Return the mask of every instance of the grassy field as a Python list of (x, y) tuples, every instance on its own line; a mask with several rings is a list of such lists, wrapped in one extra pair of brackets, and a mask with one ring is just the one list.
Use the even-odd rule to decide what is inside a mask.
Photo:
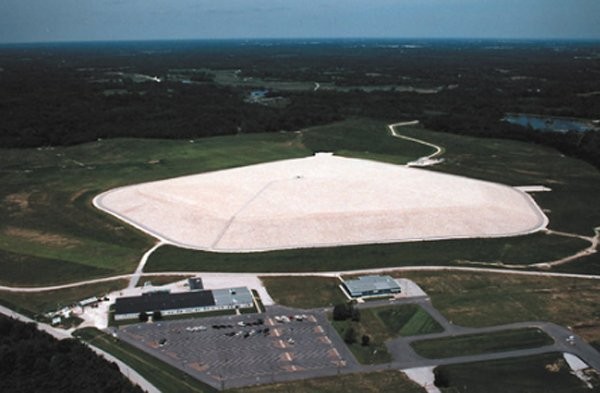
[(75, 335), (81, 339), (111, 354), (133, 368), (163, 393), (203, 393), (216, 392), (216, 390), (207, 385), (200, 382), (180, 370), (176, 369), (136, 348), (96, 329), (90, 328), (86, 328), (75, 331)]
[(124, 288), (128, 285), (128, 280), (115, 280), (109, 282), (94, 284), (59, 290), (31, 293), (0, 291), (0, 303), (20, 313), (30, 316), (56, 310), (64, 306), (69, 305), (77, 301), (94, 296), (102, 296), (109, 292)]
[(426, 265), (443, 265), (476, 266), (469, 262), (502, 262), (508, 264), (527, 264), (547, 261), (572, 254), (590, 244), (580, 239), (549, 235), (540, 233), (514, 238), (452, 240), (425, 242), (416, 242), (294, 250), (287, 250), (245, 254), (235, 253), (215, 253), (182, 249), (171, 246), (165, 246), (160, 248), (150, 256), (145, 271), (150, 272), (173, 271), (213, 271), (282, 272), (298, 272), (331, 271), (384, 267)]
[[(370, 329), (373, 324), (369, 319), (373, 316), (365, 312), (365, 315), (361, 314), (361, 318), (360, 322), (354, 322), (349, 320), (343, 321), (331, 321), (332, 325), (341, 337), (345, 338), (348, 330), (351, 329), (355, 332), (355, 342), (350, 343), (346, 342), (346, 344), (357, 360), (363, 364), (382, 364), (391, 362), (393, 360), (384, 343), (385, 334), (379, 334), (380, 332)], [(362, 345), (362, 335), (370, 336), (370, 340), (368, 345)]]
[(553, 344), (554, 340), (541, 330), (536, 328), (527, 328), (523, 329), (508, 330), (483, 334), (473, 334), (434, 339), (416, 341), (411, 343), (412, 348), (420, 355), (427, 358), (434, 359), (493, 353), (524, 349), (535, 348)]
[(388, 331), (390, 337), (401, 336), (410, 336), (441, 332), (444, 330), (427, 312), (417, 305), (404, 305), (400, 306), (380, 307), (367, 310), (375, 315)]
[(436, 150), (428, 146), (397, 138), (392, 138), (386, 125), (380, 122), (360, 119), (353, 119), (352, 127), (348, 127), (348, 122), (339, 123), (302, 130), (301, 139), (304, 146), (314, 152), (334, 152), (339, 155), (372, 160), (388, 162), (396, 164), (404, 164), (419, 157), (431, 154)]
[(430, 272), (404, 272), (399, 276), (413, 280), (426, 291), (431, 298), (434, 306), (456, 325), (476, 327), (491, 326), (515, 322), (530, 321), (551, 321), (563, 326), (570, 326), (577, 333), (589, 341), (600, 341), (600, 335), (600, 280), (540, 277), (501, 274), (434, 271)]
[(361, 374), (342, 375), (334, 377), (330, 377), (299, 381), (279, 384), (259, 386), (227, 391), (233, 393), (344, 393), (351, 392), (374, 393), (421, 393), (426, 391), (410, 380), (403, 374), (397, 371), (386, 371)]
[(570, 369), (560, 353), (551, 353), (527, 357), (436, 367), (436, 372), (441, 374), (447, 387), (442, 389), (442, 393), (464, 393), (475, 392), (498, 393), (574, 393), (597, 392), (600, 385), (596, 384), (596, 389), (590, 390), (575, 376), (569, 373)]
[[(356, 342), (347, 345), (358, 361), (364, 364), (377, 364), (391, 361), (391, 356), (387, 351), (384, 343), (388, 340), (400, 336), (409, 336), (440, 332), (444, 330), (422, 308), (416, 305), (403, 305), (399, 306), (389, 306), (364, 309), (360, 309), (360, 321), (331, 321), (334, 327), (343, 339), (348, 329), (352, 328), (356, 333)], [(368, 346), (362, 345), (361, 339), (364, 334), (370, 336), (370, 342)]]
[(298, 308), (315, 308), (332, 306), (340, 303), (344, 303), (348, 300), (339, 289), (340, 281), (334, 278), (320, 277), (308, 277), (261, 277), (262, 281), (269, 293), (276, 303), (281, 305)]

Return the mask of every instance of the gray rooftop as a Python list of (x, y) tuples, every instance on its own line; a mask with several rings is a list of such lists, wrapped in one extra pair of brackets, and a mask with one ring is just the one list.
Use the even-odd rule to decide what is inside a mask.
[(216, 289), (212, 291), (216, 306), (228, 305), (232, 305), (252, 303), (253, 301), (252, 295), (247, 287), (236, 287), (238, 288), (220, 289)]
[(344, 282), (345, 286), (347, 287), (351, 294), (362, 293), (373, 291), (398, 291), (402, 288), (391, 276), (369, 275), (367, 276), (362, 276), (357, 279), (349, 280)]

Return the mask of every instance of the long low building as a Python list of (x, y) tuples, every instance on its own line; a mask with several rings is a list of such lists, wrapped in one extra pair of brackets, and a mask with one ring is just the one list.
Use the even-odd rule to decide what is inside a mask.
[(207, 290), (179, 293), (156, 292), (144, 294), (140, 296), (125, 297), (117, 298), (115, 304), (115, 320), (119, 321), (138, 318), (141, 313), (151, 314), (156, 311), (160, 311), (163, 316), (174, 315), (188, 314), (230, 309), (247, 308), (253, 307), (254, 304), (252, 295), (246, 286), (236, 288), (213, 290)]

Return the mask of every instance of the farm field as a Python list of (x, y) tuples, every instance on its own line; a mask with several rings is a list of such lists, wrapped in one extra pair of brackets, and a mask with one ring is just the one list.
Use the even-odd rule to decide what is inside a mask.
[(504, 352), (523, 349), (535, 348), (552, 344), (554, 340), (541, 330), (534, 328), (527, 328), (523, 329), (507, 330), (490, 333), (463, 335), (436, 339), (422, 340), (416, 341), (411, 343), (412, 348), (420, 355), (427, 358), (434, 359), (462, 356), (477, 355), (491, 353)]

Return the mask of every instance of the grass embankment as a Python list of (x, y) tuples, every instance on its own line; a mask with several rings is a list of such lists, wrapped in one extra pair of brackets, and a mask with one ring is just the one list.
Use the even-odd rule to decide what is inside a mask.
[(262, 282), (275, 302), (281, 305), (298, 308), (315, 308), (332, 306), (339, 303), (345, 303), (348, 299), (344, 296), (339, 287), (340, 282), (337, 278), (317, 277), (305, 276), (307, 277), (261, 277)]
[(599, 384), (596, 380), (596, 388), (591, 390), (587, 387), (575, 376), (570, 373), (570, 369), (560, 352), (540, 355), (456, 365), (440, 366), (436, 368), (436, 373), (443, 382), (442, 393), (462, 393), (475, 392), (498, 393), (581, 393), (598, 391)]
[(398, 371), (386, 371), (380, 372), (355, 374), (298, 381), (281, 384), (268, 385), (249, 387), (241, 389), (228, 390), (228, 392), (235, 393), (288, 393), (292, 392), (297, 393), (340, 393), (353, 392), (376, 393), (386, 392), (417, 393), (425, 392), (425, 390), (410, 380), (402, 373)]
[(0, 291), (0, 303), (16, 311), (25, 315), (32, 316), (50, 311), (54, 311), (77, 301), (94, 296), (102, 296), (109, 292), (124, 288), (128, 285), (128, 280), (116, 280), (103, 283), (93, 284), (58, 290), (31, 293)]
[(548, 321), (573, 328), (575, 332), (590, 341), (600, 340), (600, 302), (597, 297), (600, 292), (600, 280), (551, 277), (540, 277), (502, 274), (433, 271), (429, 272), (404, 272), (398, 276), (413, 280), (427, 292), (436, 308), (456, 325), (475, 327), (491, 326), (524, 321)]
[(482, 334), (472, 334), (425, 340), (416, 341), (410, 344), (418, 354), (426, 358), (435, 359), (502, 352), (540, 347), (553, 344), (554, 340), (541, 330), (536, 328), (526, 328), (520, 329), (508, 330)]
[[(440, 332), (444, 329), (426, 312), (418, 305), (402, 305), (400, 306), (390, 306), (364, 309), (360, 309), (360, 321), (347, 320), (343, 321), (331, 321), (334, 327), (342, 338), (346, 339), (349, 329), (354, 330), (356, 342), (346, 343), (359, 362), (365, 364), (389, 363), (392, 359), (384, 344), (387, 340), (401, 336), (409, 336)], [(369, 345), (363, 345), (361, 339), (365, 335), (369, 336)]]
[(508, 264), (522, 263), (527, 264), (543, 262), (575, 253), (589, 244), (581, 239), (550, 235), (540, 233), (514, 238), (454, 240), (402, 243), (276, 251), (244, 254), (236, 253), (215, 253), (183, 249), (171, 246), (163, 246), (151, 255), (146, 266), (146, 272), (178, 271), (310, 272), (319, 271), (333, 271), (385, 267), (431, 265), (446, 265), (475, 266), (468, 261), (496, 262), (502, 261)]
[(217, 392), (213, 388), (193, 378), (187, 374), (130, 345), (112, 337), (94, 328), (86, 328), (75, 331), (75, 335), (84, 341), (89, 343), (111, 354), (133, 368), (141, 375), (163, 393), (212, 392)]

